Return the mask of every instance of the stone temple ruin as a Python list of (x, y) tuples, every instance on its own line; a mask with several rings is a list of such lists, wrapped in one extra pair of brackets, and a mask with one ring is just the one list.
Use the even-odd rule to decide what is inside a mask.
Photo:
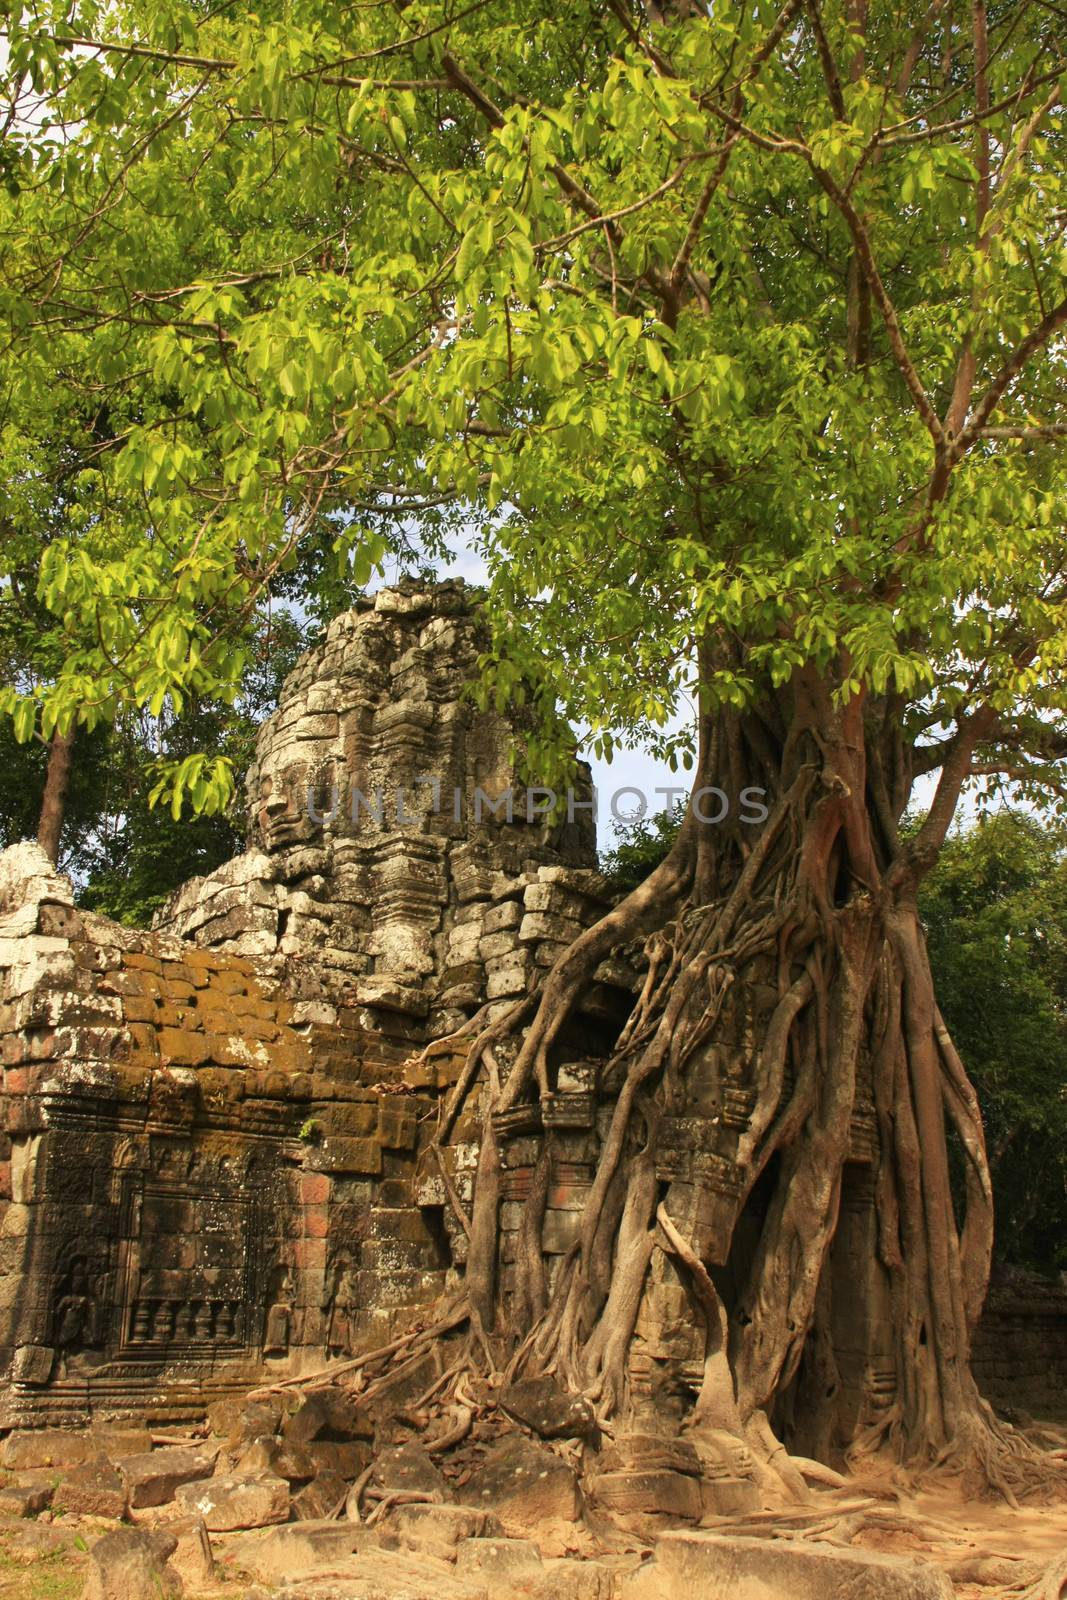
[[(150, 932), (133, 931), (81, 910), (36, 845), (18, 845), (0, 856), (0, 1043), (4, 1075), (0, 1206), (0, 1428), (81, 1425), (111, 1416), (184, 1424), (266, 1376), (294, 1375), (390, 1340), (462, 1273), (466, 1243), (446, 1193), (470, 1200), (481, 1126), (472, 1108), (462, 1111), (437, 1159), (427, 1149), (444, 1099), (462, 1071), (466, 1048), (449, 1036), (471, 1016), (524, 996), (567, 944), (611, 904), (610, 886), (598, 875), (590, 810), (552, 821), (515, 781), (512, 749), (523, 728), (474, 704), (464, 689), (477, 675), (479, 627), (463, 584), (399, 585), (337, 619), (286, 681), (277, 710), (262, 727), (248, 783), (249, 850), (176, 894)], [(508, 1295), (523, 1214), (545, 1131), (553, 1132), (554, 1161), (542, 1236), (548, 1279), (575, 1239), (612, 1100), (597, 1071), (632, 1003), (635, 974), (619, 963), (603, 966), (560, 1044), (552, 1097), (500, 1113), (501, 1289)], [(746, 1070), (760, 995), (740, 999), (663, 1139), (657, 1175), (692, 1237), (712, 1236), (720, 1208), (737, 1205), (737, 1162), (755, 1097)], [(859, 1406), (869, 1387), (891, 1404), (896, 1373), (881, 1349), (877, 1294), (851, 1282), (873, 1219), (872, 1146), (862, 1108), (855, 1121), (833, 1269), (843, 1285), (836, 1361)], [(672, 1265), (659, 1253), (647, 1279), (631, 1361), (631, 1386), (654, 1407), (679, 1384), (699, 1382), (703, 1341)], [(988, 1387), (1008, 1384), (999, 1354)]]
[[(478, 631), (461, 583), (393, 589), (335, 621), (286, 682), (277, 711), (263, 726), (248, 783), (249, 851), (177, 893), (151, 933), (135, 932), (75, 908), (70, 887), (28, 843), (0, 856), (0, 958), (5, 1160), (0, 1205), (0, 1368), (8, 1378), (0, 1424), (77, 1423), (113, 1412), (182, 1421), (265, 1371), (289, 1371), (382, 1339), (436, 1297), (462, 1260), (438, 1167), (420, 1162), (442, 1095), (459, 1075), (462, 1047), (413, 1059), (483, 1005), (516, 997), (606, 901), (588, 809), (552, 826), (516, 787), (511, 813), (490, 807), (512, 783), (511, 723), (474, 707), (462, 691), (476, 672)], [(470, 1195), (475, 1128), (460, 1118), (445, 1156), (458, 1193)], [(587, 1001), (591, 1033), (627, 1001), (608, 973)], [(509, 1170), (504, 1201), (520, 1202), (530, 1163)], [(560, 1194), (556, 1233), (564, 1240), (575, 1216), (573, 1196)]]

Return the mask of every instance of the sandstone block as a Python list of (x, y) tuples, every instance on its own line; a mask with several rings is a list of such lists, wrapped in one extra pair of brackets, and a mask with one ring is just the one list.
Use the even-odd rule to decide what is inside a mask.
[(342, 1441), (373, 1438), (373, 1423), (343, 1391), (337, 1388), (328, 1388), (311, 1393), (296, 1412), (286, 1420), (282, 1428), (283, 1438), (306, 1445), (316, 1441)]
[(317, 1475), (330, 1474), (351, 1481), (360, 1475), (371, 1458), (371, 1444), (365, 1439), (343, 1440), (323, 1438), (311, 1442), (305, 1447), (314, 1465)]
[(546, 940), (568, 944), (582, 931), (582, 923), (574, 919), (543, 912), (526, 912), (519, 927), (519, 938), (524, 943)]
[(546, 1561), (542, 1571), (528, 1587), (529, 1600), (613, 1600), (615, 1576), (611, 1568), (596, 1561), (564, 1558)]
[(130, 1509), (137, 1509), (162, 1505), (174, 1499), (178, 1489), (188, 1483), (207, 1478), (213, 1470), (215, 1454), (201, 1454), (182, 1447), (165, 1447), (160, 1449), (123, 1458), (115, 1463), (126, 1485)]
[(516, 1435), (505, 1439), (491, 1450), (461, 1492), (462, 1502), (493, 1511), (500, 1519), (507, 1531), (535, 1529), (547, 1522), (576, 1520), (580, 1514), (581, 1502), (577, 1478), (572, 1468), (549, 1449)]
[(203, 1519), (195, 1515), (168, 1520), (165, 1531), (176, 1540), (176, 1547), (170, 1558), (170, 1564), (182, 1579), (187, 1591), (194, 1594), (215, 1584), (215, 1564), (210, 1541)]
[(463, 1540), (456, 1546), (456, 1574), (469, 1574), (480, 1577), (495, 1592), (499, 1593), (498, 1585), (526, 1585), (542, 1571), (542, 1560), (539, 1548), (533, 1540), (520, 1538), (494, 1537), (490, 1535), (470, 1537)]
[(350, 1173), (374, 1175), (380, 1173), (382, 1166), (382, 1147), (374, 1138), (356, 1138), (328, 1135), (320, 1145), (310, 1148), (305, 1157), (305, 1165), (309, 1170), (330, 1173)]
[(316, 1476), (316, 1463), (306, 1448), (295, 1440), (266, 1436), (255, 1440), (239, 1458), (235, 1470), (237, 1477), (271, 1476), (281, 1478), (292, 1484), (303, 1484)]
[(292, 1516), (299, 1521), (332, 1519), (346, 1500), (349, 1486), (345, 1479), (335, 1472), (325, 1471), (301, 1489), (294, 1496), (291, 1504)]
[(596, 1437), (598, 1430), (592, 1407), (583, 1397), (568, 1394), (550, 1377), (520, 1381), (506, 1386), (501, 1393), (498, 1404), (511, 1416), (528, 1428), (546, 1438), (563, 1437)]
[(125, 1484), (120, 1474), (103, 1461), (72, 1469), (66, 1474), (56, 1489), (53, 1501), (54, 1508), (60, 1511), (121, 1520), (125, 1514), (127, 1499)]
[(526, 992), (529, 985), (528, 973), (525, 965), (507, 967), (499, 971), (489, 974), (486, 983), (486, 995), (489, 1000), (512, 997)]
[(266, 1526), (287, 1521), (290, 1510), (290, 1493), (288, 1484), (283, 1479), (271, 1477), (251, 1478), (216, 1477), (199, 1482), (186, 1483), (177, 1490), (176, 1499), (188, 1512), (200, 1515), (208, 1532), (226, 1532)]
[(488, 1538), (503, 1531), (493, 1515), (479, 1508), (463, 1505), (416, 1504), (398, 1507), (392, 1518), (392, 1535), (400, 1549), (422, 1550), (446, 1559), (454, 1559), (457, 1547), (463, 1540)]
[(23, 1518), (35, 1516), (49, 1506), (53, 1497), (52, 1485), (44, 1484), (21, 1486), (12, 1484), (0, 1487), (0, 1516)]
[(182, 1580), (168, 1561), (176, 1546), (174, 1538), (161, 1530), (150, 1531), (124, 1528), (109, 1533), (89, 1550), (89, 1573), (81, 1600), (143, 1600), (148, 1595), (162, 1600), (176, 1600), (183, 1592)]
[(275, 1397), (249, 1401), (243, 1397), (234, 1397), (215, 1402), (208, 1408), (207, 1419), (213, 1433), (224, 1438), (229, 1448), (235, 1449), (249, 1445), (259, 1438), (275, 1434), (281, 1422), (282, 1410), (280, 1402)]
[(382, 1451), (375, 1460), (375, 1477), (382, 1487), (389, 1490), (421, 1492), (439, 1495), (442, 1500), (450, 1497), (447, 1481), (422, 1444), (412, 1442)]
[(375, 1541), (373, 1531), (345, 1521), (304, 1521), (271, 1527), (268, 1531), (237, 1542), (233, 1548), (234, 1564), (261, 1582), (271, 1585), (298, 1578), (301, 1574), (333, 1569), (358, 1549)]
[(653, 1559), (621, 1581), (619, 1600), (661, 1600), (664, 1595), (709, 1593), (721, 1600), (751, 1600), (764, 1596), (788, 1595), (791, 1600), (825, 1600), (831, 1596), (848, 1596), (848, 1600), (951, 1600), (954, 1591), (951, 1582), (940, 1568), (906, 1557), (792, 1540), (734, 1538), (696, 1531), (674, 1531), (659, 1537)]
[(594, 1499), (607, 1510), (621, 1514), (658, 1514), (698, 1522), (703, 1514), (703, 1504), (699, 1482), (694, 1478), (677, 1472), (659, 1471), (623, 1470), (596, 1475), (590, 1485)]
[(103, 1452), (99, 1444), (91, 1435), (60, 1429), (38, 1429), (8, 1434), (0, 1451), (0, 1465), (12, 1471), (27, 1470), (50, 1467), (74, 1467), (90, 1461), (102, 1459)]

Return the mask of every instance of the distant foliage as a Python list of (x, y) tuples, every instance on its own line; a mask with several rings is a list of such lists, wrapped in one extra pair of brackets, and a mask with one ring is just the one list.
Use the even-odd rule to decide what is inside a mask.
[(632, 821), (616, 823), (614, 833), (616, 844), (601, 856), (601, 869), (622, 890), (628, 890), (640, 883), (667, 854), (679, 830), (685, 814), (687, 802), (679, 801), (675, 805), (656, 814)]
[(919, 901), (940, 1003), (949, 1029), (978, 1092), (986, 1125), (997, 1217), (997, 1258), (1046, 1270), (1067, 1269), (1067, 831), (1046, 827), (1028, 815), (1006, 812), (948, 838), (939, 864), (924, 887)]
[[(276, 703), (280, 684), (307, 643), (309, 629), (288, 613), (279, 614), (256, 634), (237, 700), (233, 706), (217, 701), (188, 705), (180, 718), (125, 711), (114, 724), (79, 730), (75, 743), (60, 868), (73, 878), (81, 905), (132, 926), (146, 926), (175, 888), (192, 877), (209, 872), (243, 848), (245, 825), (241, 777), (251, 758), (258, 726)], [(18, 744), (9, 722), (0, 721), (0, 848), (36, 833), (48, 751), (39, 740)], [(170, 804), (149, 803), (162, 769), (206, 749), (226, 758), (239, 779), (231, 804), (221, 813), (199, 814), (187, 803), (176, 818)]]

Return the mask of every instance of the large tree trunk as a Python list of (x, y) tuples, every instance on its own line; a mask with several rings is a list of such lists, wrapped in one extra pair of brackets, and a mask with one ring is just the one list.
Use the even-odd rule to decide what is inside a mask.
[(38, 842), (54, 866), (58, 863), (71, 761), (74, 734), (73, 730), (67, 734), (55, 732), (52, 739), (39, 821)]
[[(702, 825), (692, 810), (669, 857), (651, 878), (568, 950), (550, 974), (529, 1027), (497, 1023), (476, 1038), (439, 1137), (443, 1142), (466, 1095), (478, 1094), (483, 1138), (468, 1232), (467, 1292), (486, 1349), (512, 1373), (550, 1370), (588, 1396), (611, 1425), (654, 1409), (657, 1380), (682, 1393), (681, 1426), (743, 1439), (764, 1476), (788, 1487), (798, 1482), (782, 1446), (832, 1459), (887, 1444), (903, 1460), (976, 1465), (1006, 1492), (1027, 1482), (1034, 1454), (997, 1423), (969, 1374), (970, 1337), (986, 1291), (993, 1209), (978, 1103), (937, 1009), (915, 897), (919, 872), (895, 834), (909, 788), (903, 753), (856, 701), (842, 710), (813, 676), (743, 717), (719, 715), (702, 730), (697, 782), (736, 797), (748, 783), (765, 787), (769, 814), (764, 824)], [(500, 1147), (510, 1118), (552, 1095), (573, 1007), (606, 953), (640, 936), (646, 965), (643, 989), (599, 1078), (599, 1098), (612, 1106), (574, 1248), (548, 1270), (540, 1238), (546, 1198), (561, 1151), (557, 1135), (545, 1131), (513, 1265), (503, 1269), (500, 1248)], [(646, 1335), (652, 1308), (686, 1291), (689, 1331), (699, 1330), (699, 1361), (671, 1360)], [(950, 1137), (965, 1167), (966, 1217), (957, 1222), (950, 1178)]]

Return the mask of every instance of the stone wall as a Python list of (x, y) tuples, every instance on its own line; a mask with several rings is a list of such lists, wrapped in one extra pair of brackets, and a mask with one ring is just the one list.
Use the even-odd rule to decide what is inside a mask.
[(1067, 1420), (1067, 1288), (1034, 1275), (1006, 1268), (995, 1274), (974, 1342), (972, 1368), (981, 1391), (995, 1406), (1027, 1411), (1035, 1417)]
[[(11, 1376), (0, 1424), (130, 1411), (181, 1419), (266, 1369), (290, 1371), (386, 1338), (439, 1295), (463, 1256), (436, 1162), (424, 1159), (442, 1096), (458, 1078), (465, 1046), (449, 1036), (482, 1009), (488, 1017), (526, 993), (568, 940), (608, 905), (607, 887), (595, 871), (591, 820), (545, 822), (516, 783), (512, 819), (473, 806), (477, 788), (494, 800), (513, 783), (513, 744), (523, 730), (475, 708), (464, 695), (479, 649), (478, 627), (461, 584), (393, 590), (333, 623), (322, 645), (302, 659), (262, 731), (250, 782), (250, 851), (176, 895), (154, 932), (134, 932), (76, 908), (70, 886), (29, 843), (0, 855), (0, 1054), (3, 1064), (0, 1200), (0, 1369)], [(474, 1106), (457, 1123), (443, 1159), (461, 1193), (469, 1193), (478, 1129)], [(585, 1002), (588, 1029), (626, 1008), (625, 975), (607, 969)], [(380, 815), (361, 806), (354, 819), (343, 797), (351, 786), (382, 800)]]

